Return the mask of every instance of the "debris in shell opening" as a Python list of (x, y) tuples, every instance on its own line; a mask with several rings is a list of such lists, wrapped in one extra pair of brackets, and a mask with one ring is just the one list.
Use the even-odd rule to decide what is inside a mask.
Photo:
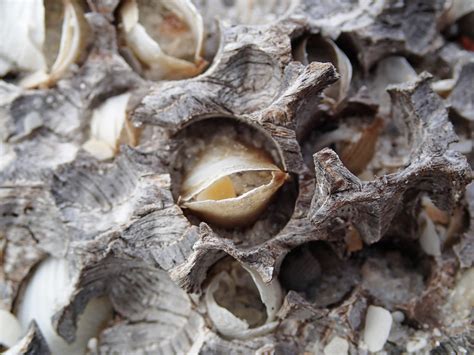
[(281, 265), (279, 277), (282, 287), (288, 290), (293, 290), (300, 293), (317, 307), (328, 307), (337, 304), (350, 294), (351, 291), (361, 279), (360, 271), (357, 266), (358, 263), (353, 260), (341, 260), (326, 242), (309, 242), (295, 248), (286, 256)]
[(206, 64), (202, 57), (204, 38), (204, 27), (202, 18), (190, 0), (182, 0), (153, 2), (145, 0), (126, 0), (121, 5), (119, 9), (120, 24), (119, 29), (124, 43), (123, 50), (142, 66), (142, 75), (151, 80), (174, 79), (182, 79), (198, 75), (205, 68)]

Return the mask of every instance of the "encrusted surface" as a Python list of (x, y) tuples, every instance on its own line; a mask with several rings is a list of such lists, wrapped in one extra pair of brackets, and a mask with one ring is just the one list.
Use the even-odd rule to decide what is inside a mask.
[[(456, 151), (455, 141), (472, 139), (474, 62), (473, 55), (439, 33), (444, 0), (300, 1), (276, 1), (270, 10), (266, 1), (257, 1), (251, 18), (235, 9), (219, 12), (219, 21), (213, 19), (212, 1), (195, 1), (207, 28), (204, 58), (211, 62), (202, 74), (185, 80), (151, 82), (138, 75), (117, 39), (116, 11), (119, 1), (90, 0), (86, 17), (92, 32), (85, 63), (73, 67), (53, 88), (26, 90), (2, 80), (0, 90), (0, 308), (13, 311), (23, 282), (36, 264), (48, 255), (68, 258), (75, 269), (74, 284), (67, 303), (53, 317), (54, 326), (64, 339), (74, 341), (77, 320), (90, 298), (107, 295), (114, 307), (114, 318), (97, 337), (97, 353), (203, 353), (320, 353), (335, 334), (347, 340), (351, 353), (368, 352), (362, 340), (366, 310), (372, 303), (393, 312), (403, 312), (404, 321), (395, 321), (385, 349), (390, 353), (406, 352), (409, 341), (419, 337), (427, 341), (424, 350), (443, 354), (472, 346), (472, 314), (450, 324), (450, 298), (460, 274), (474, 265), (474, 188), (471, 182), (473, 153)], [(232, 232), (187, 215), (180, 207), (176, 190), (181, 178), (177, 167), (189, 158), (176, 155), (191, 136), (186, 131), (210, 118), (217, 133), (221, 125), (243, 125), (259, 133), (252, 136), (292, 178), (258, 221), (252, 226)], [(207, 272), (227, 255), (245, 267), (256, 271), (264, 282), (280, 281), (285, 297), (277, 318), (278, 326), (269, 334), (241, 341), (222, 336), (209, 317), (203, 300), (213, 272)], [(107, 98), (130, 91), (129, 119), (143, 131), (138, 147), (121, 146), (119, 154), (109, 161), (99, 161), (80, 148), (88, 138), (92, 111)], [(347, 97), (335, 107), (323, 92), (341, 77), (332, 64), (315, 62), (304, 65), (292, 56), (293, 44), (310, 33), (333, 39), (350, 58), (355, 73)], [(356, 132), (378, 121), (382, 131), (373, 143), (374, 158), (356, 175), (344, 164), (338, 140), (321, 147), (316, 140), (328, 131), (341, 131), (346, 125)], [(381, 59), (397, 54), (409, 58), (418, 75), (410, 80), (393, 81), (384, 100), (374, 88), (374, 68)], [(440, 255), (429, 255), (420, 247), (422, 199), (428, 197), (449, 221), (437, 225), (441, 246)], [(47, 353), (47, 346), (34, 325), (21, 341), (23, 353)], [(433, 89), (435, 81), (453, 77), (456, 82), (448, 95), (440, 96)], [(400, 141), (404, 148), (389, 156)], [(313, 163), (302, 157), (309, 154)]]

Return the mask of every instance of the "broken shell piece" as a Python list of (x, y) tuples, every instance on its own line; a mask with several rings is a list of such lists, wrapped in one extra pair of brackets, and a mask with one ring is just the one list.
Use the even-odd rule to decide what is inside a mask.
[(389, 94), (386, 90), (388, 85), (402, 83), (416, 79), (417, 73), (405, 58), (400, 56), (392, 56), (384, 59), (379, 62), (376, 69), (372, 90), (371, 90), (376, 97), (374, 98), (378, 101), (379, 107), (379, 113), (386, 116), (391, 112), (391, 102)]
[(205, 300), (209, 315), (219, 333), (229, 338), (246, 339), (262, 335), (274, 330), (277, 324), (275, 320), (276, 314), (281, 306), (283, 297), (279, 282), (275, 279), (268, 284), (264, 283), (260, 276), (256, 271), (246, 267), (242, 267), (236, 262), (232, 262), (230, 271), (222, 271), (213, 278), (206, 291)]
[(365, 322), (364, 334), (363, 336), (364, 342), (367, 346), (369, 351), (374, 352), (382, 350), (388, 338), (392, 324), (392, 317), (389, 311), (381, 307), (370, 305), (368, 309)]
[(435, 223), (446, 225), (448, 224), (450, 220), (450, 216), (447, 212), (440, 209), (436, 206), (428, 196), (423, 196), (421, 202), (423, 208), (426, 213), (427, 217), (428, 217)]
[(130, 93), (125, 93), (108, 99), (93, 111), (90, 129), (90, 138), (83, 146), (83, 148), (98, 159), (101, 160), (109, 159), (116, 155), (121, 144), (127, 144), (133, 146), (137, 145), (139, 140), (140, 130), (134, 126), (128, 119), (127, 111), (127, 107), (130, 97)]
[(375, 119), (373, 123), (363, 129), (360, 134), (358, 139), (355, 141), (345, 145), (340, 152), (340, 156), (341, 160), (344, 164), (352, 173), (357, 175), (362, 173), (372, 159), (375, 153), (376, 144), (381, 130), (383, 126), (383, 119)]
[(362, 174), (375, 155), (376, 145), (384, 124), (383, 119), (377, 118), (372, 122), (361, 129), (352, 125), (341, 124), (337, 129), (325, 133), (318, 137), (314, 151), (318, 151), (326, 147), (334, 146), (341, 160), (344, 164), (352, 173), (357, 175)]
[(0, 348), (3, 347), (10, 348), (19, 340), (23, 333), (21, 326), (19, 322), (15, 316), (6, 310), (0, 309)]
[(90, 301), (80, 316), (78, 321), (75, 341), (71, 345), (58, 335), (52, 324), (52, 318), (59, 309), (65, 305), (73, 292), (73, 279), (70, 273), (68, 261), (64, 259), (57, 259), (51, 257), (41, 262), (28, 282), (17, 308), (17, 316), (22, 327), (26, 332), (32, 320), (35, 320), (50, 349), (53, 354), (83, 354), (87, 346), (88, 340), (96, 335), (104, 323), (110, 319), (112, 312), (110, 302), (104, 298), (97, 298)]
[(471, 0), (450, 0), (446, 2), (445, 7), (447, 10), (442, 19), (443, 25), (451, 24), (455, 22), (462, 17), (474, 11), (474, 2)]
[(294, 51), (294, 55), (295, 59), (306, 65), (312, 62), (328, 62), (333, 64), (336, 68), (340, 76), (339, 80), (324, 91), (325, 96), (332, 104), (336, 106), (346, 98), (349, 90), (352, 78), (352, 65), (350, 61), (343, 51), (331, 40), (318, 35), (312, 35), (302, 40), (301, 42)]
[(445, 98), (448, 96), (453, 89), (457, 81), (456, 79), (446, 79), (435, 81), (431, 84), (431, 86), (434, 92), (435, 92), (442, 97)]
[(4, 1), (0, 3), (0, 33), (4, 34), (0, 46), (0, 77), (10, 73), (22, 74), (20, 85), (27, 88), (31, 88), (44, 84), (50, 85), (57, 81), (71, 65), (79, 59), (87, 43), (88, 26), (81, 8), (72, 0), (62, 0), (51, 1), (36, 0), (27, 3), (22, 1)]
[(181, 188), (180, 204), (205, 220), (223, 227), (233, 227), (247, 225), (255, 221), (267, 206), (273, 196), (288, 178), (288, 174), (278, 168), (267, 154), (255, 148), (247, 146), (237, 141), (226, 138), (214, 138), (206, 148), (196, 163), (187, 173), (183, 181)]
[(439, 235), (437, 231), (434, 223), (423, 211), (420, 216), (420, 223), (422, 224), (420, 238), (419, 236), (419, 241), (422, 248), (425, 253), (432, 256), (437, 256), (441, 255), (441, 243)]
[[(204, 37), (203, 20), (190, 0), (161, 1), (139, 13), (139, 7), (140, 1), (132, 0), (126, 0), (119, 10), (122, 28), (127, 46), (131, 49), (133, 53), (142, 64), (146, 77), (152, 80), (171, 79), (180, 79), (195, 76), (203, 70), (205, 63), (201, 56)], [(149, 22), (149, 29), (143, 27)], [(139, 24), (139, 14), (141, 22)]]

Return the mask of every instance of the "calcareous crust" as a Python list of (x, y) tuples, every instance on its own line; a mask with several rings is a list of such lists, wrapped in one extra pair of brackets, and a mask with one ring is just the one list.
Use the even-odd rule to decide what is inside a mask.
[[(43, 354), (59, 352), (48, 331), (72, 349), (84, 349), (91, 354), (175, 354), (366, 353), (383, 349), (389, 353), (432, 351), (439, 355), (472, 350), (472, 270), (474, 259), (474, 191), (471, 167), (474, 161), (472, 148), (474, 53), (461, 45), (468, 37), (456, 22), (473, 13), (459, 0), (409, 0), (329, 1), (305, 0), (252, 1), (202, 0), (156, 1), (65, 0), (80, 20), (75, 52), (48, 79), (27, 89), (20, 83), (25, 74), (11, 62), (0, 80), (0, 309), (27, 320), (34, 285), (44, 283), (54, 295), (39, 293), (34, 302), (57, 302), (43, 318), (23, 326), (22, 334), (6, 353)], [(93, 324), (98, 333), (86, 342), (82, 331)], [(45, 263), (54, 267), (67, 281), (43, 270)]]

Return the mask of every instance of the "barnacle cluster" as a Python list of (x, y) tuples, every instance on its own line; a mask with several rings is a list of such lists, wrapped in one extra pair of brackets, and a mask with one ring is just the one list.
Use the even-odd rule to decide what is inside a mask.
[(330, 0), (86, 0), (0, 1), (0, 277), (0, 350), (8, 354), (296, 354), (303, 353), (333, 355), (378, 353), (468, 353), (473, 350), (474, 264), (474, 201), (472, 132), (474, 117), (474, 7), (471, 0)]

